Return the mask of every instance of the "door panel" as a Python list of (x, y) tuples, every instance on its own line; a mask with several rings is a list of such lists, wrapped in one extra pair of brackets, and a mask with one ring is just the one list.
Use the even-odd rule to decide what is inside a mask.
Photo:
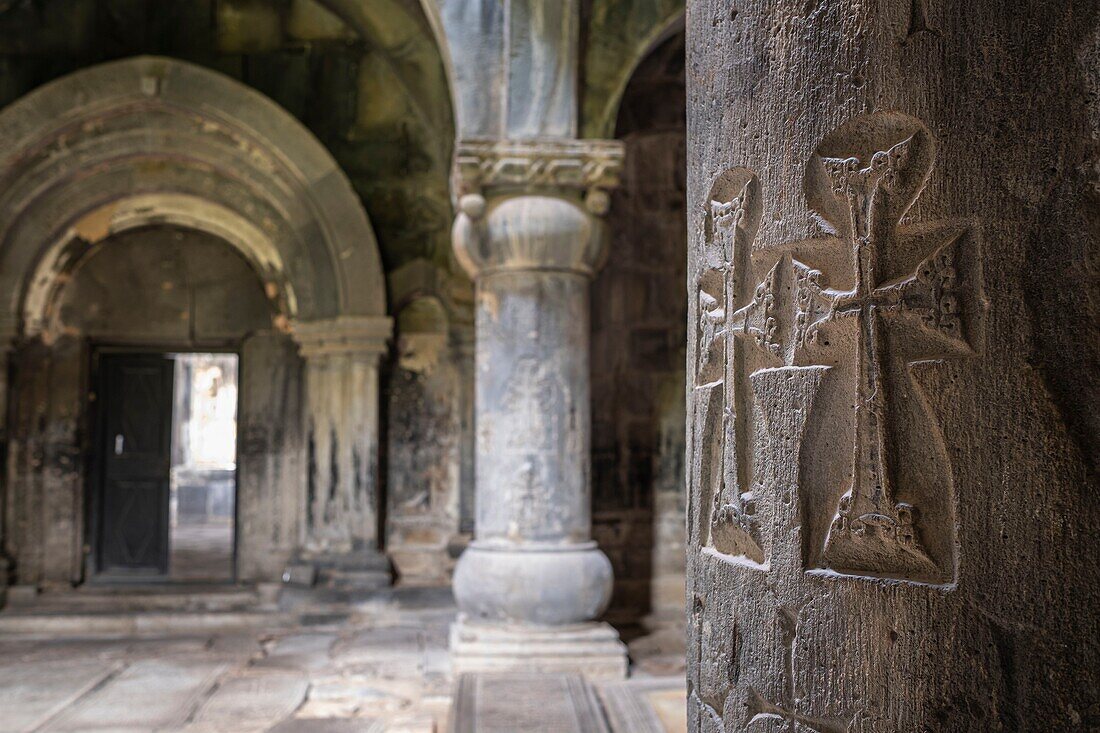
[(99, 571), (111, 573), (166, 574), (168, 569), (169, 516), (169, 482), (171, 463), (171, 430), (174, 362), (169, 356), (156, 354), (112, 354), (102, 356), (100, 364), (100, 404), (103, 411), (100, 451), (102, 468), (102, 522), (100, 536)]

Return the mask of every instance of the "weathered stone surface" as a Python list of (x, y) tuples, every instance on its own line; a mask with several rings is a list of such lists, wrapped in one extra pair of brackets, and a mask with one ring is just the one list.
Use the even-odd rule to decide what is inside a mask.
[(237, 506), (237, 571), (241, 579), (280, 581), (286, 564), (299, 545), (304, 511), (303, 490), (306, 481), (305, 448), (302, 426), (303, 397), (301, 385), (302, 365), (294, 343), (286, 333), (268, 330), (253, 333), (241, 344), (238, 438)]
[(459, 138), (567, 138), (575, 136), (577, 127), (577, 80), (580, 4), (575, 0), (546, 3), (535, 0), (435, 0), (447, 38), (453, 67), (457, 133)]
[(684, 677), (669, 677), (631, 679), (627, 681), (601, 684), (597, 688), (598, 695), (604, 706), (610, 726), (614, 731), (630, 731), (636, 733), (687, 733), (686, 710), (683, 703), (685, 698)]
[(48, 0), (41, 6), (16, 3), (0, 15), (0, 53), (5, 61), (0, 103), (6, 105), (41, 84), (88, 65), (145, 54), (177, 57), (223, 72), (270, 97), (309, 127), (337, 158), (360, 193), (376, 227), (387, 262), (395, 265), (418, 255), (444, 262), (448, 253), (451, 210), (447, 186), (455, 123), (447, 81), (446, 46), (438, 36), (433, 7), (403, 0), (380, 0), (366, 4), (347, 0), (225, 0), (221, 2), (170, 0), (154, 4), (114, 0)]
[(391, 303), (397, 312), (394, 356), (387, 383), (388, 403), (387, 462), (387, 550), (402, 581), (416, 583), (440, 583), (449, 579), (457, 553), (453, 550), (472, 529), (474, 484), (474, 378), (472, 288), (467, 280), (449, 274), (421, 259), (396, 270), (389, 278)]
[[(684, 2), (680, 0), (593, 0), (582, 4), (582, 26), (584, 30), (583, 106), (581, 110), (581, 133), (584, 138), (610, 136), (614, 132), (624, 90), (645, 58), (660, 44), (676, 33), (682, 33), (684, 20)], [(663, 96), (654, 98), (648, 105), (656, 115), (683, 116), (683, 110)]]
[(525, 730), (559, 731), (563, 733), (606, 733), (608, 729), (594, 691), (580, 675), (556, 675), (521, 673), (498, 675), (469, 673), (462, 676), (458, 682), (450, 729), (454, 733), (508, 733)]
[[(1095, 150), (1100, 22), (1094, 7), (1020, 7), (1032, 24), (981, 1), (947, 12), (945, 4), (897, 2), (813, 11), (781, 3), (726, 4), (702, 0), (689, 7), (689, 421), (689, 730), (1086, 730), (1100, 725), (1095, 672), (1100, 662), (1094, 611), (1100, 598), (1095, 481), (1088, 457), (1094, 438), (1076, 414), (1097, 411), (1094, 350), (1082, 338), (1054, 336), (1064, 329), (1096, 333), (1095, 284), (1073, 283), (1063, 268), (1097, 257)], [(1059, 390), (1075, 383), (1074, 402)]]
[(169, 661), (149, 660), (135, 663), (119, 673), (111, 684), (95, 691), (56, 718), (45, 729), (49, 731), (80, 731), (130, 729), (155, 729), (181, 727), (225, 667), (219, 662), (175, 660)]
[(191, 727), (197, 731), (239, 730), (250, 725), (272, 725), (291, 715), (302, 703), (309, 685), (305, 675), (293, 672), (277, 671), (251, 672), (220, 678), (217, 688), (202, 704), (191, 718)]
[[(5, 534), (16, 558), (18, 583), (74, 583), (97, 570), (86, 559), (97, 539), (85, 536), (85, 518), (97, 517), (93, 492), (84, 491), (89, 449), (84, 434), (95, 424), (92, 400), (83, 399), (90, 383), (91, 341), (166, 350), (239, 349), (242, 353), (238, 578), (272, 581), (303, 538), (308, 550), (361, 550), (377, 541), (377, 363), (335, 355), (383, 351), (388, 330), (383, 273), (371, 226), (346, 176), (320, 142), (275, 102), (222, 75), (171, 58), (140, 57), (86, 69), (42, 87), (4, 110), (1, 126), (5, 152), (0, 174), (0, 339), (20, 341), (12, 387), (16, 429), (11, 432), (11, 490), (3, 493)], [(279, 341), (293, 325), (300, 342), (319, 358), (306, 373), (306, 394), (300, 393), (297, 357), (282, 350)], [(318, 447), (319, 471), (301, 452)], [(340, 362), (317, 379), (318, 362)], [(318, 490), (307, 504), (307, 477)]]
[(507, 624), (482, 621), (461, 614), (451, 628), (450, 647), (454, 672), (502, 672), (511, 668), (543, 673), (578, 672), (591, 679), (623, 679), (628, 671), (625, 649), (616, 630), (608, 624), (595, 622), (566, 624)]
[[(329, 575), (328, 581), (339, 584), (358, 571), (365, 581), (373, 573), (378, 542), (377, 529), (380, 498), (378, 488), (378, 363), (393, 327), (387, 316), (345, 316), (333, 319), (295, 323), (294, 332), (304, 363), (305, 428), (307, 452), (303, 559), (316, 560), (320, 576)], [(387, 582), (386, 572), (377, 581)], [(365, 554), (360, 563), (355, 556)]]
[(307, 718), (303, 717), (285, 721), (270, 729), (269, 733), (382, 733), (385, 729), (382, 723), (376, 720), (359, 718), (355, 719), (321, 718)]
[(118, 672), (116, 666), (96, 660), (56, 660), (13, 664), (0, 667), (0, 710), (4, 711), (0, 725), (2, 731), (28, 731), (37, 729), (91, 689), (105, 678)]

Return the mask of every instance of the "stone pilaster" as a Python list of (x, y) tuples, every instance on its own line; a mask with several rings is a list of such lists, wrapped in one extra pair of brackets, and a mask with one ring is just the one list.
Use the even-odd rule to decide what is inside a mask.
[(476, 283), (476, 536), (456, 567), (454, 587), (461, 614), (451, 633), (455, 666), (461, 670), (522, 666), (528, 669), (575, 669), (592, 675), (621, 676), (625, 671), (625, 651), (611, 627), (593, 622), (610, 601), (612, 566), (590, 537), (589, 284), (604, 255), (600, 216), (607, 211), (607, 189), (616, 185), (622, 152), (618, 143), (599, 141), (503, 141), (460, 144), (455, 161), (461, 196), (454, 231), (455, 255)]
[(288, 573), (294, 579), (312, 583), (314, 573), (319, 573), (321, 580), (337, 586), (375, 585), (389, 581), (389, 565), (378, 551), (378, 447), (379, 423), (378, 364), (392, 330), (391, 318), (378, 316), (356, 317), (345, 316), (327, 320), (297, 323), (293, 330), (304, 364), (306, 452), (307, 461), (303, 531), (298, 567)]

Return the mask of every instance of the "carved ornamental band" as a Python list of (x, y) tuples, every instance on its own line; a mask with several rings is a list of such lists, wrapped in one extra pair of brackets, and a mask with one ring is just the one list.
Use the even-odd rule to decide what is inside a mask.
[(458, 144), (455, 156), (455, 173), (460, 194), (476, 193), (493, 188), (536, 189), (554, 188), (605, 191), (613, 189), (619, 185), (624, 153), (622, 143), (614, 140), (549, 140), (527, 141), (505, 140), (464, 140)]
[(767, 569), (772, 541), (784, 524), (783, 507), (794, 507), (788, 521), (799, 525), (805, 569), (940, 584), (954, 580), (954, 505), (952, 474), (943, 437), (917, 378), (918, 370), (936, 369), (942, 360), (970, 357), (980, 352), (985, 303), (981, 292), (978, 239), (967, 221), (901, 222), (927, 182), (935, 158), (934, 139), (918, 120), (895, 112), (855, 118), (824, 138), (807, 164), (804, 185), (808, 204), (831, 235), (752, 250), (761, 220), (760, 184), (750, 170), (731, 169), (715, 182), (701, 235), (702, 270), (698, 279), (697, 357), (693, 425), (701, 486), (700, 526), (705, 550), (727, 561)]

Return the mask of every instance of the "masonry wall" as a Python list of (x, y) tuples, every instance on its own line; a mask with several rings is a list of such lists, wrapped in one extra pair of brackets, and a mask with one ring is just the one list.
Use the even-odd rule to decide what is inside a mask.
[(440, 297), (425, 294), (411, 299), (398, 313), (394, 357), (388, 373), (387, 416), (387, 552), (404, 583), (448, 583), (460, 547), (454, 544), (461, 532), (471, 532), (472, 526), (463, 526), (463, 516), (473, 517), (462, 509), (462, 493), (473, 489), (472, 431), (473, 380), (471, 342), (458, 336)]

